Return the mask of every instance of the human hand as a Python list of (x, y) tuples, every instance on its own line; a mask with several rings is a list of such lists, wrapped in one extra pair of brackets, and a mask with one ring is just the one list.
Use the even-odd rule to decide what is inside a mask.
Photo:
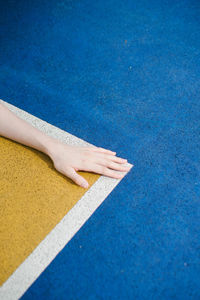
[[(76, 171), (85, 171), (92, 172), (104, 175), (112, 178), (121, 179), (129, 171), (131, 167), (122, 165), (128, 161), (126, 160), (115, 156), (117, 152), (113, 152), (109, 150), (93, 146), (88, 147), (78, 146), (72, 146), (68, 145), (56, 140), (55, 139), (48, 149), (48, 154), (52, 160), (55, 168), (59, 172), (73, 180), (76, 184), (88, 189), (89, 185), (88, 182), (81, 176)], [(121, 174), (117, 171), (123, 172), (125, 173)]]

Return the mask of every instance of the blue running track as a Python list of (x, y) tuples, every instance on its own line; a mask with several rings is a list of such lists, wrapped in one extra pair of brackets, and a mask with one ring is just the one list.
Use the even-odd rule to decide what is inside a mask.
[(135, 166), (120, 183), (75, 236), (66, 246), (23, 296), (22, 300), (33, 299), (83, 300), (104, 299), (145, 299), (200, 299), (200, 0), (194, 0), (50, 0), (24, 0), (14, 1), (0, 1), (0, 98), (50, 123), (95, 145), (116, 151), (118, 156), (125, 158)]

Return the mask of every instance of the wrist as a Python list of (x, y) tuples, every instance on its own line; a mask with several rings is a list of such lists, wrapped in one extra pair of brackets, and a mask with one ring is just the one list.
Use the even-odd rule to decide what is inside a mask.
[(55, 145), (55, 141), (54, 138), (51, 137), (46, 135), (47, 134), (42, 134), (42, 138), (40, 135), (40, 138), (38, 142), (39, 142), (39, 146), (40, 145), (38, 150), (42, 151), (44, 153), (49, 156), (50, 156), (53, 146), (54, 143)]
[(58, 140), (51, 137), (47, 137), (47, 138), (43, 146), (44, 150), (43, 152), (47, 155), (52, 159), (53, 155), (55, 151), (55, 147), (57, 143), (58, 145), (59, 141)]

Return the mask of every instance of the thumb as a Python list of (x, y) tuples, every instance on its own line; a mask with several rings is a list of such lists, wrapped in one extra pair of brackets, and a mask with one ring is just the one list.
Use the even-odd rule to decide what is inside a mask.
[(67, 169), (65, 173), (66, 173), (67, 176), (71, 179), (77, 184), (85, 188), (88, 188), (89, 186), (88, 182), (81, 176), (77, 173), (76, 172), (73, 168), (68, 168), (70, 169)]

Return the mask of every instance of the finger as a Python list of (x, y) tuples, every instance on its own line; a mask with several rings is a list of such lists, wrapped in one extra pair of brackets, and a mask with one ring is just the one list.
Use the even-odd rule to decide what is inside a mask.
[(125, 173), (120, 173), (116, 171), (110, 169), (104, 166), (96, 164), (93, 164), (90, 171), (93, 172), (103, 175), (117, 179), (120, 179), (125, 176), (127, 172)]
[(99, 147), (90, 147), (92, 148), (87, 148), (93, 150), (95, 152), (107, 153), (110, 154), (114, 155), (117, 153), (110, 150)]
[(66, 173), (63, 175), (65, 175), (71, 179), (78, 185), (85, 188), (88, 188), (89, 186), (88, 182), (81, 176), (77, 173), (76, 172), (73, 168), (68, 168), (67, 170), (62, 173)]
[(111, 155), (106, 154), (102, 153), (98, 153), (98, 155), (97, 153), (98, 157), (102, 159), (103, 158), (104, 160), (108, 160), (113, 161), (117, 163), (122, 163), (120, 164), (124, 163), (123, 164), (127, 162), (127, 159), (125, 159)]
[(103, 161), (99, 162), (99, 164), (111, 169), (116, 170), (123, 172), (126, 172), (130, 171), (131, 167), (129, 166), (125, 166), (112, 161), (105, 160), (101, 160)]

